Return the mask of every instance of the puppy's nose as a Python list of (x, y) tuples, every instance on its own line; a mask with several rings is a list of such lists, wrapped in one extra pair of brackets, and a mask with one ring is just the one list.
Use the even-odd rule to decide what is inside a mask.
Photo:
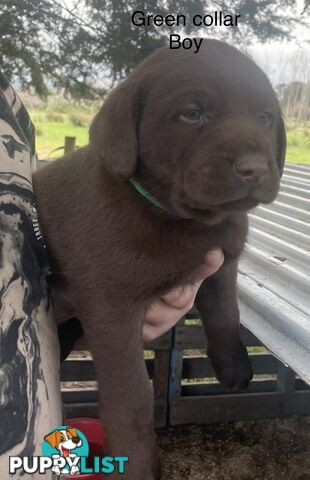
[(72, 437), (72, 439), (73, 443), (78, 444), (80, 442), (80, 438), (78, 437)]
[(256, 154), (252, 155), (245, 155), (238, 159), (234, 166), (235, 172), (244, 182), (256, 184), (261, 182), (268, 170), (268, 164), (266, 159), (264, 156)]

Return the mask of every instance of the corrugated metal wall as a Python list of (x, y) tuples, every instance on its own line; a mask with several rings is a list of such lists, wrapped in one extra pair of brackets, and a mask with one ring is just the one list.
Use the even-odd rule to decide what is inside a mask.
[(258, 337), (272, 352), (293, 369), (306, 381), (310, 384), (310, 166), (287, 165), (284, 171), (280, 192), (276, 201), (269, 205), (259, 207), (250, 214), (250, 230), (247, 246), (240, 265), (239, 284), (241, 317), (242, 323)]

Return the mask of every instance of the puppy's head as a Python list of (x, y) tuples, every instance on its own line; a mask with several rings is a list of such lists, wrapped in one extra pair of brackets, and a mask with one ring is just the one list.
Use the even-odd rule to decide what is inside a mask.
[(271, 202), (277, 194), (285, 156), (285, 131), (278, 102), (268, 79), (255, 63), (231, 46), (214, 40), (204, 40), (199, 53), (194, 54), (184, 50), (159, 49), (149, 57), (121, 84), (112, 92), (95, 118), (90, 130), (90, 143), (98, 154), (106, 169), (119, 178), (128, 179), (133, 176), (143, 187), (162, 202), (168, 210), (178, 216), (206, 221), (227, 212), (248, 210), (261, 202), (266, 203)]
[(62, 430), (56, 430), (45, 436), (44, 439), (54, 448), (59, 450), (63, 456), (69, 456), (70, 451), (82, 445), (82, 441), (78, 435), (77, 430), (74, 428), (69, 427)]

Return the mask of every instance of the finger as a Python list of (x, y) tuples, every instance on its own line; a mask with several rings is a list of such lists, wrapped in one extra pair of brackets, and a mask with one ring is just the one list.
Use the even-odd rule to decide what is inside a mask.
[(182, 310), (188, 305), (193, 304), (193, 298), (197, 290), (196, 283), (187, 285), (177, 287), (171, 290), (166, 294), (161, 297), (157, 302), (162, 303), (164, 308), (172, 308), (178, 310)]
[(224, 259), (223, 253), (219, 248), (210, 252), (206, 255), (205, 264), (195, 272), (196, 279), (193, 284), (178, 287), (173, 289), (149, 307), (146, 313), (145, 321), (143, 327), (143, 337), (144, 341), (151, 341), (165, 333), (175, 325), (179, 320), (183, 316), (192, 308), (197, 292), (203, 280), (217, 271), (223, 263)]
[(161, 308), (157, 304), (158, 310), (154, 312), (154, 317), (144, 322), (142, 332), (144, 341), (149, 342), (154, 340), (168, 331), (187, 313), (188, 309), (180, 310), (170, 309), (162, 305)]
[(224, 254), (222, 250), (218, 248), (211, 251), (206, 254), (204, 264), (200, 267), (198, 267), (194, 273), (195, 283), (201, 284), (206, 278), (214, 274), (222, 265), (224, 261)]
[(211, 251), (206, 255), (204, 264), (195, 271), (193, 276), (195, 280), (192, 284), (178, 287), (171, 290), (166, 294), (161, 297), (161, 299), (167, 306), (178, 309), (184, 309), (186, 304), (190, 304), (193, 303), (194, 299), (201, 284), (206, 278), (214, 274), (222, 265), (224, 261), (224, 255), (221, 249), (216, 249)]
[(176, 308), (169, 306), (165, 303), (160, 300), (160, 299), (152, 304), (148, 309), (146, 313), (144, 322), (150, 324), (148, 325), (155, 326), (160, 325), (166, 322), (166, 321), (170, 321), (171, 318), (175, 318), (175, 323), (180, 319), (184, 312), (186, 312), (191, 309), (192, 305), (193, 296), (191, 294), (189, 302), (185, 302), (183, 308)]

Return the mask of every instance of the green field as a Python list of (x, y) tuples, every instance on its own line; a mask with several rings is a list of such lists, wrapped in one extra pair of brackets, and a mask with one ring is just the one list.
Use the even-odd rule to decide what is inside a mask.
[(310, 122), (298, 122), (291, 120), (286, 122), (287, 136), (287, 151), (286, 160), (287, 162), (305, 164), (310, 164)]
[[(76, 136), (76, 144), (80, 147), (87, 144), (88, 138), (88, 128), (95, 113), (99, 108), (99, 104), (85, 105), (73, 105), (68, 102), (62, 101), (52, 101), (48, 107), (44, 109), (42, 108), (30, 111), (31, 118), (36, 128), (36, 143), (38, 155), (40, 159), (52, 157), (54, 158), (63, 154), (63, 150), (58, 150), (52, 153), (56, 149), (63, 146), (65, 136)], [(293, 163), (297, 163), (310, 164), (310, 122), (299, 122), (290, 119), (286, 122), (288, 143), (286, 161)]]
[(54, 158), (61, 156), (64, 152), (60, 148), (64, 146), (64, 140), (65, 136), (72, 136), (76, 137), (76, 146), (81, 147), (88, 143), (88, 129), (92, 119), (100, 107), (100, 103), (82, 104), (78, 104), (56, 97), (51, 97), (47, 106), (42, 106), (35, 109), (29, 108), (29, 112), (36, 129), (36, 146), (39, 159)]

